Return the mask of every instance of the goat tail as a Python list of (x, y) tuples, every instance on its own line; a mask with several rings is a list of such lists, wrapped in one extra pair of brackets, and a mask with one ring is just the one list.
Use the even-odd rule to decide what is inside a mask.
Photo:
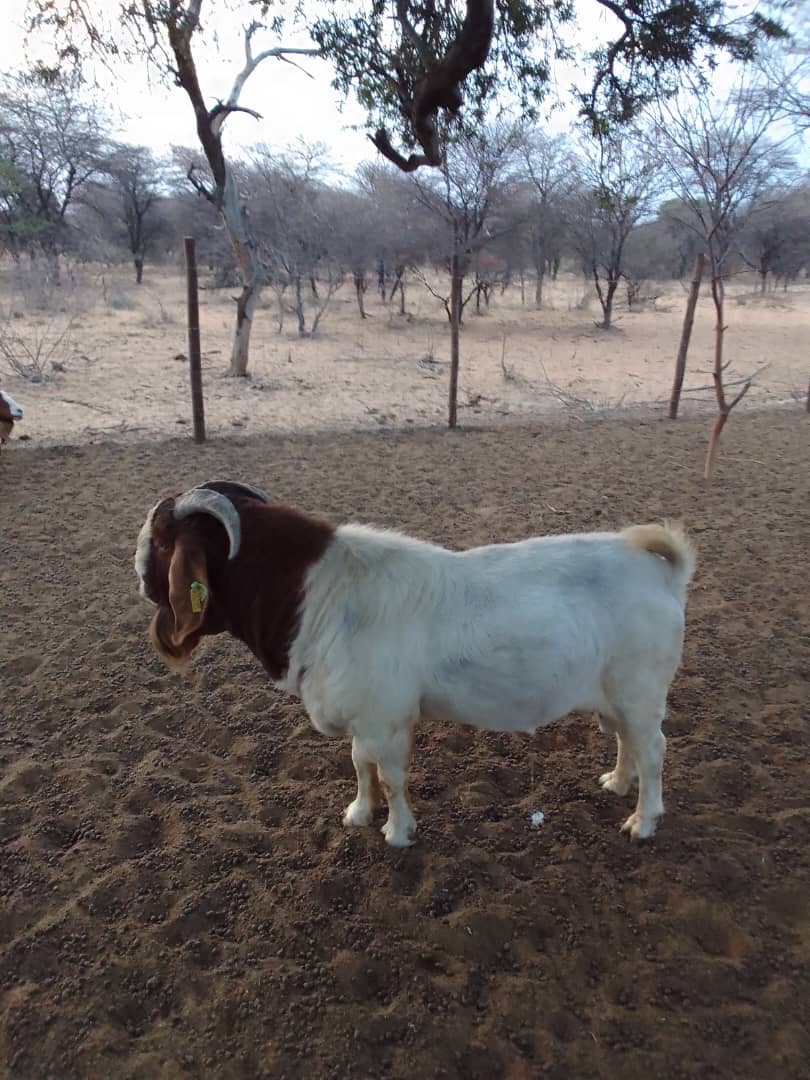
[(697, 560), (695, 548), (687, 536), (682, 526), (666, 522), (662, 524), (649, 524), (632, 526), (622, 531), (622, 539), (630, 546), (661, 557), (671, 565), (676, 574), (680, 586), (685, 589), (694, 574)]

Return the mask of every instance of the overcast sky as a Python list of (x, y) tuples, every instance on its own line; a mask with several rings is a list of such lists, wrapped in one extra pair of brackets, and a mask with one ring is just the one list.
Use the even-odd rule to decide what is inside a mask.
[[(343, 173), (353, 173), (359, 161), (377, 156), (362, 129), (364, 114), (353, 98), (343, 101), (330, 84), (330, 66), (316, 58), (300, 58), (301, 69), (271, 58), (257, 68), (243, 92), (240, 102), (263, 114), (260, 122), (240, 113), (228, 119), (227, 144), (234, 149), (245, 149), (258, 142), (279, 146), (291, 144), (301, 135), (310, 143), (319, 141), (327, 144), (333, 164)], [(117, 126), (117, 138), (163, 151), (173, 144), (192, 146), (197, 142), (192, 111), (186, 95), (179, 88), (147, 82), (146, 65), (116, 68), (115, 77), (96, 67), (98, 80), (107, 91), (103, 96)], [(234, 76), (244, 63), (242, 29), (225, 6), (207, 0), (202, 10), (207, 39), (198, 41), (195, 50), (201, 86), (211, 104), (227, 95)], [(6, 15), (0, 40), (0, 72), (24, 68), (27, 58), (38, 56), (35, 43), (26, 50), (24, 23), (26, 0), (2, 0)], [(580, 17), (579, 44), (586, 35), (590, 46), (611, 27), (613, 16), (591, 0), (577, 0)], [(284, 34), (279, 42), (268, 34), (257, 34), (255, 52), (269, 45), (305, 46), (311, 44), (303, 32)], [(554, 131), (568, 130), (575, 118), (575, 107), (569, 105), (542, 118), (544, 125)], [(584, 77), (571, 66), (557, 69), (558, 87), (564, 98), (570, 100), (569, 87)], [(718, 76), (718, 90), (727, 89), (733, 77), (732, 65), (723, 63)], [(119, 0), (96, 0), (96, 6), (103, 3), (113, 17)]]

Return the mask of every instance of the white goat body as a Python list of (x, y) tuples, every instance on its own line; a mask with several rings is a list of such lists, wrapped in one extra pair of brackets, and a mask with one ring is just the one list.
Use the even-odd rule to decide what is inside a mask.
[(363, 771), (376, 764), (389, 794), (392, 815), (384, 830), (390, 843), (408, 844), (415, 823), (405, 800), (395, 800), (397, 782), (385, 784), (383, 758), (400, 760), (386, 771), (406, 771), (412, 726), (420, 716), (441, 716), (490, 730), (531, 732), (576, 709), (600, 712), (605, 729), (617, 733), (619, 751), (616, 770), (602, 778), (603, 786), (624, 793), (640, 773), (639, 809), (625, 824), (635, 837), (650, 835), (662, 810), (660, 784), (663, 738), (660, 730), (668, 687), (681, 659), (686, 589), (694, 569), (693, 551), (680, 532), (659, 526), (638, 526), (622, 532), (539, 538), (454, 552), (398, 534), (353, 525), (340, 527), (322, 559), (308, 573), (299, 631), (290, 650), (290, 668), (281, 686), (300, 694), (314, 725), (325, 734), (353, 736), (359, 795), (347, 812), (347, 823), (367, 823), (373, 795), (363, 781)]

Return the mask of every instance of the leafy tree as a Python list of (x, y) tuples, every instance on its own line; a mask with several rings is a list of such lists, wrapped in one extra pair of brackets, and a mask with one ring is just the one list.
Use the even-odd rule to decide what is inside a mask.
[[(596, 130), (604, 130), (612, 121), (629, 121), (645, 104), (675, 90), (684, 68), (695, 68), (711, 50), (724, 49), (737, 59), (751, 59), (758, 39), (785, 34), (781, 24), (757, 10), (745, 20), (728, 15), (723, 0), (622, 0), (595, 0), (613, 19), (605, 43), (582, 56), (563, 44), (562, 33), (575, 23), (576, 9), (572, 0), (347, 0), (310, 25), (312, 36), (336, 68), (335, 87), (345, 94), (353, 89), (366, 110), (373, 143), (382, 154), (404, 171), (441, 164), (445, 137), (440, 117), (457, 119), (464, 103), (467, 125), (480, 128), (490, 107), (506, 94), (518, 102), (524, 114), (531, 115), (549, 88), (551, 55), (587, 62), (592, 72), (592, 86), (579, 97), (580, 109)], [(394, 148), (397, 137), (406, 150)]]
[(68, 233), (68, 211), (81, 190), (104, 169), (108, 149), (103, 132), (104, 119), (85, 93), (77, 76), (42, 69), (29, 73), (6, 77), (0, 90), (0, 161), (2, 165), (2, 211), (7, 222), (6, 236), (19, 246), (36, 244), (48, 256), (54, 281), (58, 284), (59, 272), (58, 256)]

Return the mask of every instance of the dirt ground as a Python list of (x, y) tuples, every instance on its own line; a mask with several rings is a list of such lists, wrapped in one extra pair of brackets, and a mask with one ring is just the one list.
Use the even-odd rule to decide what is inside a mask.
[[(810, 1060), (810, 790), (807, 767), (810, 744), (810, 463), (807, 416), (797, 407), (739, 413), (725, 430), (715, 484), (708, 490), (699, 479), (707, 418), (592, 417), (501, 429), (216, 440), (197, 450), (187, 442), (47, 448), (17, 443), (0, 455), (2, 503), (0, 574), (0, 822), (0, 1075), (28, 1080), (118, 1078), (492, 1078), (800, 1080)], [(145, 512), (161, 493), (215, 476), (238, 477), (334, 519), (376, 521), (454, 546), (682, 516), (699, 544), (700, 566), (689, 604), (685, 660), (670, 697), (664, 816), (654, 840), (634, 846), (618, 829), (632, 802), (601, 792), (595, 780), (612, 762), (613, 747), (589, 717), (573, 716), (530, 738), (442, 726), (419, 730), (411, 789), (420, 830), (417, 845), (404, 853), (387, 849), (378, 829), (344, 831), (339, 816), (354, 794), (349, 746), (317, 735), (298, 703), (273, 689), (248, 653), (225, 639), (212, 640), (185, 678), (167, 674), (144, 642), (149, 612), (136, 595), (131, 553)], [(541, 828), (529, 827), (535, 808), (546, 814)]]
[[(413, 279), (407, 287), (407, 316), (381, 303), (371, 288), (366, 299), (369, 318), (361, 321), (351, 287), (346, 285), (333, 299), (316, 337), (301, 339), (289, 311), (279, 334), (276, 298), (268, 289), (254, 322), (250, 380), (225, 378), (234, 318), (233, 290), (204, 290), (201, 294), (201, 331), (208, 430), (213, 434), (257, 434), (433, 426), (446, 418), (449, 350), (447, 320), (440, 303)], [(18, 431), (39, 445), (165, 438), (190, 424), (184, 285), (181, 274), (148, 269), (144, 285), (137, 289), (127, 269), (66, 268), (61, 290), (46, 289), (40, 276), (0, 266), (0, 339), (18, 336), (31, 351), (38, 350), (48, 381), (33, 385), (13, 376), (0, 350), (0, 384), (22, 404), (27, 418)], [(586, 402), (595, 409), (668, 399), (685, 303), (685, 291), (679, 282), (649, 284), (644, 294), (657, 299), (629, 313), (619, 292), (614, 330), (607, 334), (595, 328), (598, 308), (592, 288), (568, 273), (546, 288), (544, 309), (534, 310), (530, 282), (522, 305), (519, 286), (493, 296), (490, 308), (479, 317), (470, 301), (463, 334), (459, 400), (464, 423), (489, 425), (557, 410), (561, 400)], [(728, 287), (726, 350), (729, 383), (760, 371), (743, 407), (783, 402), (806, 392), (810, 284), (805, 282), (759, 297), (752, 275), (740, 275)], [(684, 398), (686, 415), (711, 404), (714, 310), (705, 291), (697, 311)]]

